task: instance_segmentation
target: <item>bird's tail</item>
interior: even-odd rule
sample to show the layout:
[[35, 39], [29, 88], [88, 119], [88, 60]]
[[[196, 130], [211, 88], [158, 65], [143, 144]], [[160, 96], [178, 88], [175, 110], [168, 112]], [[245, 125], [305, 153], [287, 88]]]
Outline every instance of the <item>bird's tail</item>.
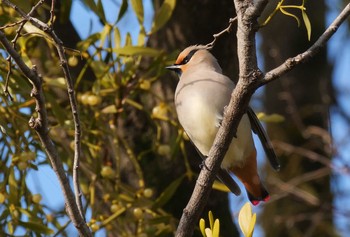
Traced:
[[254, 150], [246, 159], [245, 164], [241, 167], [234, 167], [230, 169], [235, 175], [235, 176], [239, 178], [244, 185], [247, 191], [249, 200], [250, 200], [253, 205], [257, 205], [261, 201], [268, 201], [270, 197], [269, 194], [265, 188], [262, 184], [259, 176], [257, 172], [257, 170], [256, 151]]

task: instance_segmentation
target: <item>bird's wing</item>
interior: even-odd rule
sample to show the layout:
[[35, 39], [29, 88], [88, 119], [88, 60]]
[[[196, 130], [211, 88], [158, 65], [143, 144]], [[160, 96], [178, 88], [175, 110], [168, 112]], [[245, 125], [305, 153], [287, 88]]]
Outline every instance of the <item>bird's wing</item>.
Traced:
[[277, 171], [280, 169], [280, 165], [278, 161], [278, 159], [276, 155], [270, 140], [255, 113], [250, 106], [249, 108], [248, 106], [247, 113], [251, 124], [252, 130], [253, 132], [258, 135], [259, 138], [265, 152], [270, 163], [273, 168]]
[[[237, 196], [238, 196], [241, 194], [241, 190], [237, 183], [235, 181], [230, 175], [228, 171], [225, 169], [220, 168], [216, 176], [222, 183], [226, 185], [231, 192]], [[205, 167], [204, 160], [208, 157], [204, 155], [196, 148], [198, 147], [194, 146], [199, 154], [203, 160], [203, 163]]]

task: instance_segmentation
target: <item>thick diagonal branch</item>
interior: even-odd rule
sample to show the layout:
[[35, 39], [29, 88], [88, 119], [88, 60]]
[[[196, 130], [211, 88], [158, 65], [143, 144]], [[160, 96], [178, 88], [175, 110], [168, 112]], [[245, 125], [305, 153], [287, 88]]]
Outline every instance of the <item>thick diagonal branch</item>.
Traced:
[[289, 60], [284, 64], [268, 73], [264, 76], [257, 66], [255, 40], [255, 33], [259, 27], [256, 21], [266, 5], [266, 0], [257, 1], [254, 6], [254, 1], [240, 0], [234, 0], [235, 7], [237, 15], [237, 41], [239, 65], [239, 80], [235, 89], [232, 94], [231, 100], [226, 110], [222, 125], [219, 130], [204, 167], [200, 173], [195, 188], [189, 201], [183, 212], [176, 234], [177, 237], [192, 236], [194, 228], [205, 205], [208, 199], [215, 176], [232, 139], [235, 134], [241, 118], [247, 109], [250, 98], [257, 88], [279, 77], [313, 56], [323, 47], [336, 30], [349, 14], [350, 8], [348, 4], [339, 16], [319, 39], [316, 46], [312, 47], [304, 53], [296, 57], [297, 62], [290, 63]]

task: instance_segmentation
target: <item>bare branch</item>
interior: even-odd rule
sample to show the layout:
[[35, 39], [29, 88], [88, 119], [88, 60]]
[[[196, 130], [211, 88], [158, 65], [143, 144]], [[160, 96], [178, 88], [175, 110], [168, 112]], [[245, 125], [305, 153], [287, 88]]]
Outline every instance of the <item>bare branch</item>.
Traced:
[[230, 18], [229, 20], [229, 24], [227, 28], [226, 28], [220, 32], [213, 35], [214, 39], [214, 40], [206, 45], [206, 46], [209, 50], [213, 48], [215, 45], [216, 41], [219, 37], [225, 33], [227, 33], [231, 32], [233, 25], [233, 24], [237, 19], [237, 17], [233, 17], [235, 18]]

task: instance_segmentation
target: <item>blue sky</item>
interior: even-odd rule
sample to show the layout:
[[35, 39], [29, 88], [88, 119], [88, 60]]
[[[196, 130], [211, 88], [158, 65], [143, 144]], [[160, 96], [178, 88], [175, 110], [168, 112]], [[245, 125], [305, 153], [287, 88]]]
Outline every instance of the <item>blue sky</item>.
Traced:
[[[341, 27], [337, 33], [331, 40], [328, 47], [329, 56], [330, 60], [334, 60], [335, 64], [333, 76], [336, 88], [344, 93], [340, 98], [340, 102], [348, 114], [350, 114], [350, 103], [348, 103], [350, 94], [349, 78], [350, 50], [349, 38], [345, 31], [345, 27]], [[33, 172], [28, 181], [28, 185], [34, 192], [43, 194], [43, 202], [54, 208], [62, 208], [64, 203], [57, 179], [51, 168], [47, 167], [40, 167], [40, 172]], [[347, 138], [349, 134], [349, 124], [345, 121], [334, 111], [331, 121], [331, 128], [336, 148], [340, 143], [342, 148], [338, 150], [338, 154], [334, 161], [335, 165], [343, 165], [350, 162], [350, 142]], [[93, 32], [97, 32], [101, 30], [101, 26], [98, 22], [98, 19], [91, 15], [79, 0], [73, 0], [71, 19], [76, 28], [83, 39]], [[335, 173], [337, 178], [333, 189], [344, 191], [347, 195], [336, 198], [335, 205], [342, 210], [345, 207], [349, 206], [350, 182], [349, 174]], [[139, 29], [138, 23], [135, 14], [129, 9], [125, 17], [117, 24], [123, 36], [129, 31], [136, 40]], [[114, 22], [117, 16], [119, 7], [115, 0], [103, 0], [106, 12], [106, 16], [109, 22]], [[153, 12], [150, 0], [146, 0], [144, 4], [146, 16], [145, 14], [146, 29], [150, 28]], [[329, 4], [330, 12], [327, 17], [328, 25], [334, 18], [339, 10], [336, 6], [342, 6], [334, 3], [341, 0], [329, 0]], [[247, 201], [242, 197], [238, 198], [231, 196], [233, 214], [237, 215], [239, 208]], [[338, 213], [336, 213], [336, 221], [340, 231], [346, 227], [346, 219]], [[258, 229], [254, 236], [256, 237], [263, 236], [263, 232]], [[345, 229], [343, 233], [348, 233], [349, 229]], [[264, 155], [259, 150], [261, 158]], [[253, 210], [259, 212], [258, 207]], [[101, 232], [99, 236], [105, 236]], [[73, 226], [71, 230], [74, 232]]]

